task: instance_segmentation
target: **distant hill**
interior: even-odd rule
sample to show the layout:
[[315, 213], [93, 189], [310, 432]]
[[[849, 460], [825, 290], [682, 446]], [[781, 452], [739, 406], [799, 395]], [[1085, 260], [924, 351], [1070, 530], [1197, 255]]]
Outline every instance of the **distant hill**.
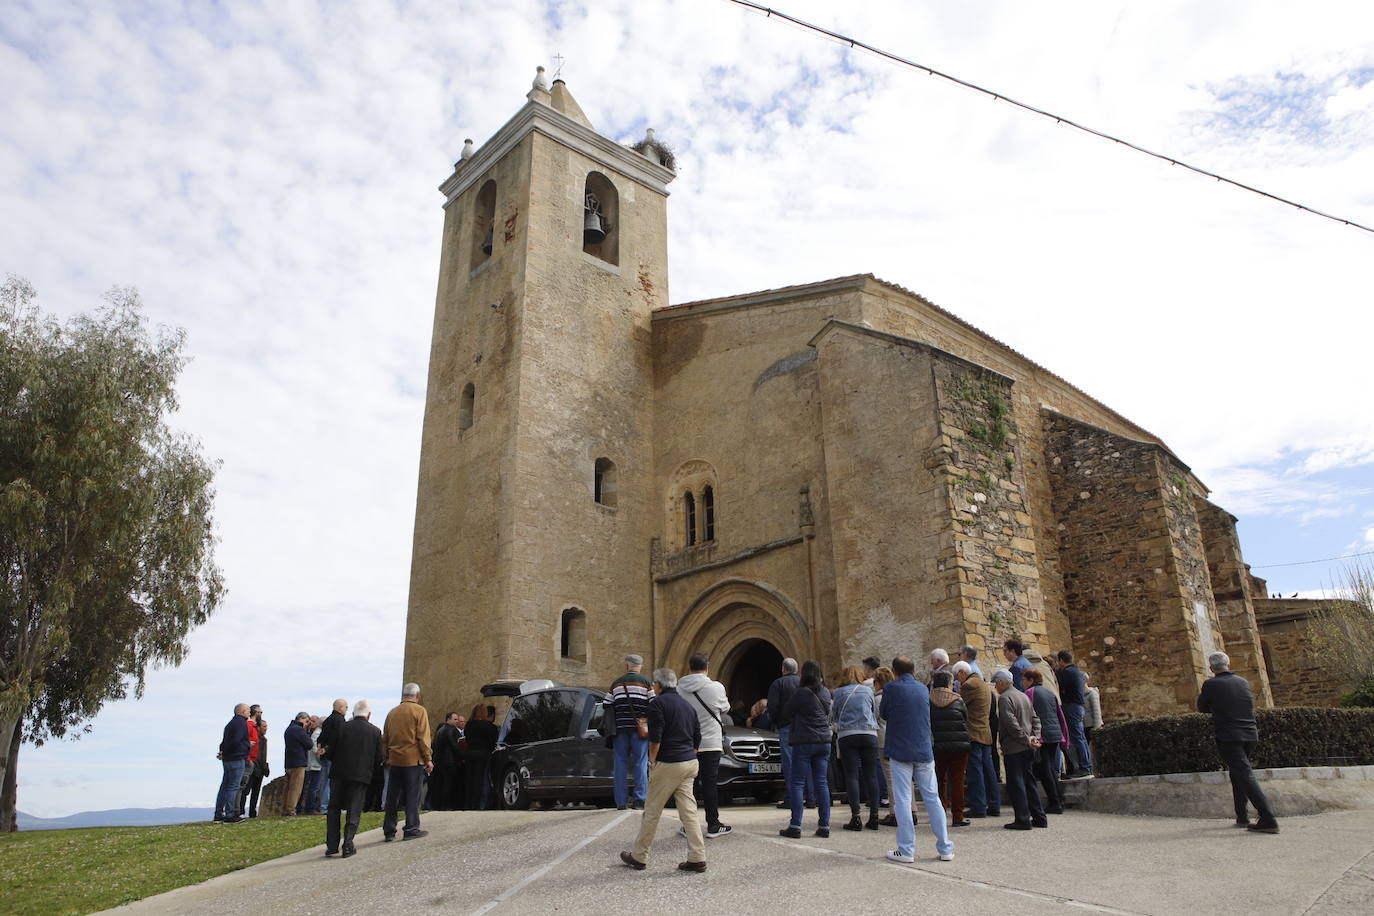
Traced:
[[175, 824], [197, 821], [207, 821], [213, 819], [213, 808], [166, 807], [162, 808], [131, 808], [83, 812], [59, 818], [40, 818], [17, 811], [18, 830], [38, 830], [112, 826], [143, 826]]

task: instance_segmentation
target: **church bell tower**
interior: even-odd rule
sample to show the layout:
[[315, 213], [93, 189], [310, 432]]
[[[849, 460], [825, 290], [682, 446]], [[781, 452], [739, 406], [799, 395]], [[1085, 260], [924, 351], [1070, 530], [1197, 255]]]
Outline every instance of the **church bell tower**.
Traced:
[[524, 106], [480, 148], [468, 140], [452, 175], [442, 185], [445, 213], [421, 450], [403, 679], [420, 683], [431, 714], [471, 709], [481, 684], [503, 677], [545, 677], [574, 685], [607, 683], [624, 652], [650, 653], [650, 545], [660, 518], [652, 470], [653, 386], [650, 315], [667, 301], [666, 208], [671, 158], [651, 137], [631, 149], [598, 133], [560, 79], [548, 87], [541, 67]]

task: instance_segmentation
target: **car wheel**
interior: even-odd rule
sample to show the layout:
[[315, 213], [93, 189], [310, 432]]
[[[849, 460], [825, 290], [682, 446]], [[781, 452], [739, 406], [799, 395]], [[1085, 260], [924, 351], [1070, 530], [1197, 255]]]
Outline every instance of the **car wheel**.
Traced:
[[530, 807], [531, 799], [524, 779], [515, 765], [507, 768], [503, 774], [500, 786], [503, 807], [512, 810], [526, 810]]

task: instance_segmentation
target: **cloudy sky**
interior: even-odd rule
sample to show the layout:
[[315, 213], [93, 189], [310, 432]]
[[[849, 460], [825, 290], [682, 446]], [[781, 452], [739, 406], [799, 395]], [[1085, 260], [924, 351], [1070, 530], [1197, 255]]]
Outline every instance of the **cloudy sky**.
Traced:
[[[82, 740], [22, 751], [19, 808], [40, 817], [122, 806], [212, 805], [219, 732], [235, 700], [263, 702], [275, 736], [298, 709], [323, 710], [335, 695], [387, 703], [398, 693], [421, 422], [442, 213], [438, 191], [467, 136], [483, 142], [522, 104], [535, 66], [562, 56], [568, 85], [602, 134], [632, 142], [650, 125], [679, 152], [670, 210], [671, 299], [674, 303], [867, 271], [919, 292], [1037, 360], [1164, 438], [1239, 519], [1248, 560], [1258, 567], [1374, 550], [1374, 419], [1368, 383], [1374, 237], [1166, 165], [720, 0], [136, 3], [0, 0], [0, 271], [29, 278], [52, 313], [91, 309], [111, 284], [138, 286], [153, 319], [190, 331], [179, 424], [221, 462], [216, 509], [230, 594], [218, 616], [193, 635], [184, 666], [152, 674], [144, 700], [111, 705]], [[788, 12], [1137, 143], [1355, 221], [1374, 226], [1374, 8], [1368, 1], [1291, 3], [1248, 0], [1062, 3], [779, 0]], [[1335, 564], [1258, 568], [1283, 593], [1323, 589]]]

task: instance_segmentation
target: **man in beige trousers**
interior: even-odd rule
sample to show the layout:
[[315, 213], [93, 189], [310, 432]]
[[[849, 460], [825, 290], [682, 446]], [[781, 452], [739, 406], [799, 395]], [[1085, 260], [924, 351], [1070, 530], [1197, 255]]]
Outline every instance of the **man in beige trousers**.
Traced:
[[683, 871], [702, 872], [706, 870], [704, 837], [693, 792], [693, 784], [698, 772], [697, 750], [701, 742], [699, 720], [693, 708], [676, 690], [677, 676], [671, 669], [661, 668], [654, 671], [652, 688], [656, 696], [648, 703], [649, 739], [649, 778], [648, 793], [638, 836], [633, 851], [621, 851], [620, 858], [625, 865], [636, 870], [645, 869], [661, 815], [669, 798], [675, 798], [679, 818], [686, 832], [689, 847], [688, 858], [677, 867]]

